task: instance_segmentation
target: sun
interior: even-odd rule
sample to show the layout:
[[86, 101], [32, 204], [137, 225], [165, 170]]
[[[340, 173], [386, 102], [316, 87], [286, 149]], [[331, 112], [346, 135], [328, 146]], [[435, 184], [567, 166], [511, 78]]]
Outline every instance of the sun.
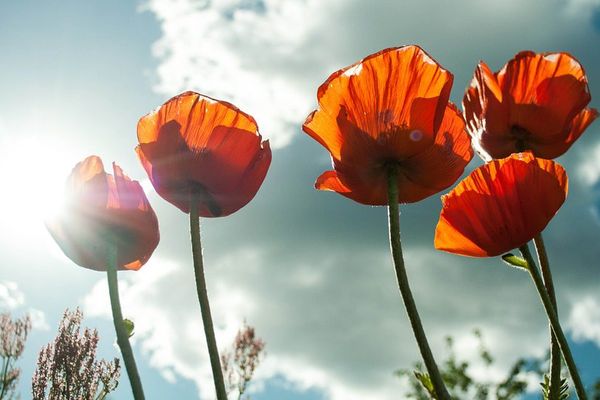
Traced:
[[77, 157], [73, 149], [66, 148], [63, 143], [54, 143], [47, 137], [25, 136], [14, 138], [0, 137], [0, 182], [2, 189], [0, 196], [0, 220], [3, 227], [0, 231], [0, 238], [4, 244], [31, 246], [32, 241], [48, 239], [44, 223], [56, 213], [61, 206], [66, 178], [75, 164]]

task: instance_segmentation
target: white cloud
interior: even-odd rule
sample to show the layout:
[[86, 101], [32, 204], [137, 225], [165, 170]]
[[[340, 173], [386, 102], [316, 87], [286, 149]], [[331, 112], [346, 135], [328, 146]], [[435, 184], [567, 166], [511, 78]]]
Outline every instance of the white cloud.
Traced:
[[38, 309], [32, 308], [28, 308], [28, 314], [31, 320], [32, 328], [38, 330], [47, 331], [51, 329], [47, 321], [46, 314], [42, 311]]
[[0, 281], [0, 309], [8, 309], [9, 311], [23, 305], [25, 301], [25, 297], [15, 282], [5, 281]]
[[[299, 390], [316, 389], [323, 391], [331, 400], [356, 400], [360, 399], [393, 400], [406, 386], [392, 372], [399, 368], [406, 368], [419, 358], [394, 281], [388, 255], [369, 252], [353, 256], [316, 254], [305, 261], [279, 266], [268, 252], [246, 249], [232, 252], [208, 263], [207, 278], [217, 336], [221, 348], [228, 346], [244, 320], [256, 327], [257, 334], [266, 340], [268, 355], [258, 371], [255, 390], [260, 390], [265, 380], [277, 376], [283, 377]], [[462, 351], [465, 347], [460, 339], [471, 335], [472, 327], [480, 327], [498, 355], [497, 370], [483, 371], [485, 378], [496, 379], [520, 356], [538, 355], [543, 352], [547, 330], [533, 290], [524, 274], [511, 275], [522, 279], [522, 284], [512, 285], [512, 290], [525, 291], [518, 303], [512, 302], [516, 295], [510, 289], [496, 295], [495, 299], [485, 299], [487, 288], [453, 298], [455, 288], [462, 280], [452, 261], [434, 271], [431, 267], [440, 261], [429, 251], [409, 251], [407, 258], [413, 278], [413, 286], [422, 288], [442, 279], [448, 286], [426, 296], [416, 291], [432, 346], [442, 359], [443, 335], [449, 334], [458, 338]], [[172, 381], [179, 377], [195, 381], [204, 400], [212, 397], [212, 382], [198, 306], [190, 267], [155, 258], [139, 272], [120, 274], [121, 297], [125, 316], [134, 319], [136, 326], [134, 340], [150, 358], [150, 365], [158, 369], [167, 380]], [[86, 315], [111, 318], [106, 283], [101, 279], [83, 302]], [[455, 312], [441, 316], [436, 313], [441, 301]]]
[[600, 7], [600, 0], [567, 0], [567, 10], [571, 15], [578, 16], [582, 16], [589, 17], [592, 12]]
[[[296, 124], [298, 115], [307, 114], [311, 97], [287, 71], [295, 65], [302, 66], [302, 55], [294, 54], [310, 26], [310, 8], [299, 2], [220, 0], [210, 2], [179, 1], [175, 2], [150, 1], [148, 6], [157, 16], [163, 29], [163, 37], [154, 45], [153, 52], [162, 62], [158, 69], [159, 81], [157, 90], [170, 96], [187, 89], [195, 89], [210, 96], [230, 101], [255, 117], [264, 136], [270, 139], [275, 147], [287, 144], [293, 131], [286, 124]], [[268, 65], [274, 60], [288, 64], [281, 70], [275, 65]], [[291, 20], [302, 20], [307, 22], [290, 29]]]
[[[384, 1], [312, 0], [285, 1], [271, 0], [149, 0], [145, 8], [155, 14], [163, 32], [152, 49], [159, 62], [156, 90], [167, 98], [189, 88], [231, 102], [255, 117], [265, 138], [270, 138], [275, 148], [289, 144], [309, 111], [316, 106], [316, 88], [334, 71], [382, 48], [418, 43], [456, 75], [454, 98], [459, 98], [480, 58], [496, 70], [520, 49], [559, 50], [588, 36], [587, 15], [568, 13], [568, 3], [562, 0], [437, 2], [433, 0]], [[245, 317], [266, 341], [268, 355], [259, 371], [259, 384], [270, 377], [281, 376], [297, 389], [318, 388], [331, 400], [396, 400], [403, 384], [391, 374], [398, 368], [406, 368], [419, 358], [394, 281], [387, 253], [362, 244], [350, 245], [352, 252], [333, 247], [303, 249], [301, 240], [265, 237], [250, 210], [240, 231], [220, 231], [213, 243], [228, 255], [207, 259], [209, 288], [219, 343], [226, 346]], [[495, 260], [478, 260], [477, 264], [496, 265], [485, 272], [473, 261], [413, 248], [406, 253], [411, 280], [434, 353], [443, 354], [444, 335], [453, 335], [466, 353], [472, 328], [480, 327], [498, 358], [496, 370], [475, 369], [483, 379], [496, 379], [519, 357], [543, 354], [547, 344], [546, 320], [528, 276], [506, 270]], [[136, 342], [150, 354], [151, 364], [171, 380], [180, 377], [194, 380], [206, 397], [213, 391], [189, 260], [180, 257], [172, 262], [155, 258], [137, 274], [122, 274], [124, 312], [136, 321]], [[306, 235], [312, 219], [294, 214], [300, 211], [313, 212], [311, 200], [304, 198], [285, 210], [285, 222], [297, 229], [297, 236]], [[94, 308], [97, 315], [108, 315], [105, 282], [100, 282], [86, 299], [88, 315]], [[232, 250], [226, 244], [250, 233], [257, 236], [258, 248]], [[329, 203], [318, 214], [348, 217], [347, 208]], [[289, 183], [307, 179], [298, 172], [291, 180], [275, 182], [282, 187], [273, 196], [290, 189]], [[348, 237], [331, 239], [319, 232], [324, 242], [347, 241]], [[373, 225], [367, 222], [366, 234], [373, 234]], [[268, 248], [273, 241], [286, 250]], [[324, 154], [315, 154], [304, 157], [313, 160]]]
[[570, 9], [579, 10], [598, 0], [545, 1], [472, 1], [468, 0], [445, 2], [409, 0], [404, 2], [329, 0], [282, 1], [278, 0], [149, 0], [143, 9], [152, 11], [161, 25], [162, 35], [152, 48], [159, 61], [157, 91], [169, 97], [190, 88], [231, 102], [255, 116], [264, 136], [271, 139], [275, 148], [286, 145], [297, 132], [306, 115], [316, 104], [316, 90], [329, 74], [383, 48], [416, 43], [433, 52], [441, 63], [453, 68], [459, 66], [470, 74], [479, 59], [502, 54], [512, 55], [523, 47], [552, 48], [567, 35], [584, 28], [585, 24], [575, 24], [573, 19], [585, 19], [587, 14], [563, 12]]
[[584, 150], [584, 154], [582, 157], [577, 170], [579, 178], [587, 185], [594, 185], [599, 181], [600, 177], [600, 143], [598, 143], [589, 149]]
[[595, 342], [600, 348], [600, 299], [596, 296], [591, 295], [579, 300], [572, 306], [567, 325], [572, 334], [574, 339], [582, 341], [587, 340]]
[[[13, 312], [23, 308], [26, 302], [25, 299], [25, 295], [15, 282], [7, 281], [0, 281], [0, 312]], [[49, 330], [49, 326], [47, 322], [45, 313], [38, 309], [29, 307], [27, 313], [30, 317], [33, 329], [42, 330]]]

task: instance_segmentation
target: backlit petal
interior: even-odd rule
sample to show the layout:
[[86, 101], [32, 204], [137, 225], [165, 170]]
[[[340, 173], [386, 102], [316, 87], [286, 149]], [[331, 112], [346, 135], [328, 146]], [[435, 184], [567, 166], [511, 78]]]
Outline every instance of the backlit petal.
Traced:
[[546, 158], [554, 158], [563, 154], [582, 133], [592, 120], [583, 121], [580, 116], [591, 99], [584, 69], [576, 59], [567, 53], [534, 53], [528, 50], [517, 54], [494, 76], [482, 62], [477, 69], [472, 84], [467, 90], [463, 103], [468, 129], [477, 145], [493, 158], [504, 158], [513, 153], [526, 150], [533, 151], [536, 156]]
[[225, 216], [239, 209], [253, 198], [265, 177], [271, 158], [269, 145], [262, 145], [262, 139], [254, 119], [228, 102], [220, 101], [192, 92], [186, 92], [171, 99], [155, 111], [141, 118], [138, 124], [138, 138], [140, 143], [135, 150], [158, 194], [184, 212], [189, 213], [192, 192], [199, 198], [199, 215], [206, 217]]
[[309, 115], [303, 126], [303, 130], [330, 151], [335, 171], [326, 171], [317, 180], [316, 189], [335, 191], [362, 204], [375, 205], [388, 205], [388, 188], [387, 179], [388, 167], [393, 164], [398, 168], [398, 202], [419, 201], [451, 185], [460, 175], [473, 155], [461, 115], [454, 106], [449, 105], [448, 99], [453, 77], [416, 45], [384, 50], [367, 57], [361, 61], [334, 73], [318, 88], [319, 109]]
[[191, 150], [203, 150], [214, 128], [221, 126], [235, 128], [252, 132], [257, 132], [257, 126], [253, 118], [230, 103], [213, 99], [194, 92], [185, 92], [171, 99], [156, 110], [141, 118], [138, 123], [138, 139], [140, 143], [148, 143], [157, 141], [162, 126], [173, 121], [179, 125], [181, 136]]
[[47, 223], [48, 230], [66, 255], [79, 265], [86, 268], [104, 271], [106, 270], [110, 252], [117, 250], [117, 268], [122, 269], [137, 269], [146, 263], [159, 242], [158, 221], [139, 183], [128, 178], [117, 165], [113, 164], [114, 176], [104, 172], [102, 161], [97, 156], [92, 156], [77, 164], [67, 182], [66, 189], [67, 201], [61, 213]]
[[[454, 105], [450, 104], [446, 109], [442, 123], [436, 137], [434, 144], [422, 152], [408, 159], [402, 163], [401, 171], [413, 182], [429, 190], [427, 197], [451, 186], [462, 174], [466, 166], [473, 156], [473, 150], [468, 136], [464, 134], [465, 125], [461, 115]], [[401, 196], [407, 199], [409, 195]]]
[[417, 46], [406, 46], [399, 48], [387, 49], [368, 57], [353, 65], [333, 73], [318, 89], [319, 110], [308, 118], [304, 126], [305, 131], [325, 146], [335, 159], [340, 159], [343, 141], [339, 136], [347, 133], [331, 125], [343, 115], [347, 120], [347, 124], [370, 136], [376, 140], [381, 134], [386, 132], [419, 130], [423, 136], [423, 140], [418, 142], [404, 141], [403, 153], [410, 155], [421, 150], [433, 141], [434, 134], [440, 124], [454, 77]]
[[463, 255], [479, 257], [500, 255], [524, 244], [542, 231], [559, 209], [567, 196], [567, 177], [563, 168], [553, 161], [536, 158], [530, 153], [519, 153], [501, 160], [495, 160], [475, 170], [449, 193], [442, 198], [443, 207], [436, 231], [434, 244], [437, 249]]

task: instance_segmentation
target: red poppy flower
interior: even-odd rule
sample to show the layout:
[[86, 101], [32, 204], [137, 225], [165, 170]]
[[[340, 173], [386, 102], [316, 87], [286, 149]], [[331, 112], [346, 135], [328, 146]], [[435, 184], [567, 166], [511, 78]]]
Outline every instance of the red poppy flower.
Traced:
[[156, 110], [141, 118], [137, 128], [139, 144], [136, 151], [156, 191], [165, 199], [186, 213], [190, 213], [190, 204], [192, 193], [200, 197], [198, 212], [202, 217], [217, 217], [229, 215], [243, 207], [255, 196], [265, 177], [271, 161], [271, 151], [267, 140], [262, 142], [255, 119], [229, 103], [213, 99], [194, 92], [186, 92], [169, 100]]
[[107, 258], [113, 246], [117, 245], [117, 263], [119, 269], [137, 270], [146, 263], [158, 244], [159, 240], [158, 220], [139, 183], [132, 180], [124, 174], [120, 167], [113, 163], [114, 176], [106, 173], [101, 159], [96, 156], [90, 156], [75, 166], [66, 184], [66, 200], [63, 212], [47, 224], [48, 230], [66, 255], [79, 266], [96, 270], [107, 271]]
[[483, 61], [479, 63], [472, 81], [464, 96], [463, 105], [468, 130], [474, 140], [476, 148], [480, 148], [494, 158], [503, 158], [515, 152], [530, 150], [537, 156], [548, 159], [556, 158], [566, 152], [598, 115], [598, 110], [586, 107], [591, 99], [585, 73], [579, 62], [567, 53], [548, 53], [536, 54], [527, 50], [518, 54], [497, 73], [493, 73]]
[[514, 154], [507, 158], [499, 160], [494, 160], [476, 169], [449, 193], [442, 197], [443, 207], [436, 230], [434, 243], [435, 248], [457, 254], [478, 257], [489, 257], [503, 254], [526, 243], [543, 230], [561, 206], [566, 198], [568, 187], [567, 176], [562, 166], [550, 160], [535, 158], [531, 152]]
[[310, 114], [303, 125], [303, 130], [327, 149], [331, 154], [334, 170], [323, 173], [314, 184], [318, 190], [330, 190], [363, 204], [387, 205], [387, 167], [394, 162], [398, 167], [399, 202], [416, 202], [448, 187], [459, 177], [472, 157], [470, 142], [460, 113], [448, 100], [453, 78], [452, 74], [444, 69], [420, 48], [415, 45], [383, 50], [332, 74], [318, 89], [319, 109]]

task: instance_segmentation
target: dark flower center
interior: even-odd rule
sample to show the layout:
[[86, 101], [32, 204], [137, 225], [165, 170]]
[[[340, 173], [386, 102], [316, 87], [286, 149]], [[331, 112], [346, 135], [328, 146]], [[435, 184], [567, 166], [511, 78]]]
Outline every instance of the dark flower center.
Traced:
[[524, 151], [528, 149], [526, 142], [530, 136], [530, 132], [526, 129], [518, 125], [513, 125], [510, 132], [511, 136], [515, 139], [515, 146], [517, 151], [520, 152]]

